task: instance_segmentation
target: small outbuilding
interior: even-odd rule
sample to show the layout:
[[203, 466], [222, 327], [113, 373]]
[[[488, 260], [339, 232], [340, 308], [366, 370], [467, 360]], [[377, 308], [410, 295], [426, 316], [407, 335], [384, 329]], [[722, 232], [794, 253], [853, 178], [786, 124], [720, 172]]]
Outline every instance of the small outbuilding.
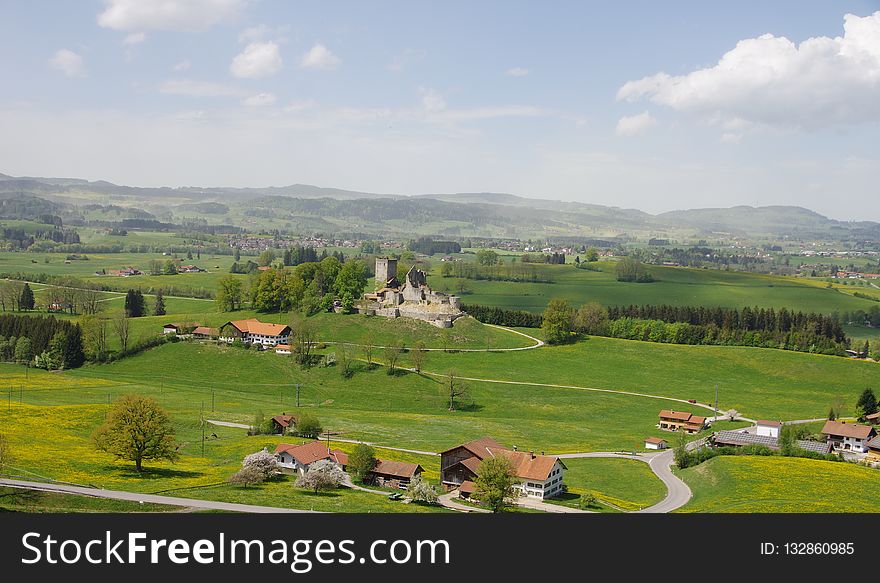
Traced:
[[661, 438], [653, 437], [649, 437], [644, 439], [644, 448], [651, 450], [661, 450], [666, 449], [668, 445], [667, 441]]

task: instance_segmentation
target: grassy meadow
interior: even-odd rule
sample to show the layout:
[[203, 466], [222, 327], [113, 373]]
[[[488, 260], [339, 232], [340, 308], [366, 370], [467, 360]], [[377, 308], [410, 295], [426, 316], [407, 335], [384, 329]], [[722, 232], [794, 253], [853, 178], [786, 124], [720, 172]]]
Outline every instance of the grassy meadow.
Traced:
[[606, 305], [656, 304], [732, 307], [784, 307], [796, 311], [827, 313], [869, 308], [874, 302], [852, 296], [847, 290], [827, 289], [816, 281], [799, 278], [753, 274], [742, 272], [657, 266], [645, 266], [657, 281], [650, 283], [629, 283], [616, 281], [615, 264], [611, 262], [596, 262], [596, 271], [575, 268], [571, 265], [534, 265], [538, 273], [553, 279], [555, 283], [528, 283], [466, 280], [440, 277], [438, 272], [431, 281], [434, 288], [457, 293], [462, 285], [466, 291], [462, 296], [464, 303], [494, 306], [540, 312], [551, 298], [564, 298], [577, 305], [593, 301]]
[[877, 470], [846, 463], [774, 456], [720, 456], [694, 467], [679, 472], [680, 477], [686, 481], [693, 491], [693, 499], [679, 512], [792, 513], [833, 512], [876, 512], [880, 502], [879, 474]]
[[581, 494], [593, 494], [603, 506], [618, 510], [635, 511], [656, 504], [666, 496], [666, 488], [645, 463], [633, 460], [608, 458], [576, 458], [564, 460], [567, 470], [565, 474], [565, 482], [567, 486], [567, 494], [560, 497], [557, 503], [577, 507]]

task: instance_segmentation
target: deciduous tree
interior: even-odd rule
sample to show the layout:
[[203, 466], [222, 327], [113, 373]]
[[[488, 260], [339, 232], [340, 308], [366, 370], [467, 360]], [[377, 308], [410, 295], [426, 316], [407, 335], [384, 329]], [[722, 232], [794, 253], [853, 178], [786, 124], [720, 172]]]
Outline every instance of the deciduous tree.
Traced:
[[296, 487], [313, 490], [316, 494], [321, 490], [327, 490], [336, 488], [345, 482], [346, 478], [345, 474], [341, 468], [334, 462], [326, 460], [319, 460], [310, 465], [308, 471], [297, 479], [294, 484]]
[[488, 457], [479, 464], [475, 484], [474, 498], [486, 505], [494, 513], [501, 513], [513, 505], [516, 497], [515, 483], [516, 479], [511, 461], [506, 456]]
[[95, 430], [93, 437], [96, 447], [121, 459], [134, 462], [136, 471], [142, 472], [144, 460], [162, 460], [175, 461], [179, 458], [178, 445], [174, 438], [174, 429], [168, 415], [154, 398], [135, 395], [126, 395], [118, 400], [111, 409], [104, 423]]
[[377, 461], [375, 455], [375, 451], [371, 446], [362, 443], [357, 445], [349, 456], [347, 468], [358, 480], [363, 481], [369, 474], [375, 466]]

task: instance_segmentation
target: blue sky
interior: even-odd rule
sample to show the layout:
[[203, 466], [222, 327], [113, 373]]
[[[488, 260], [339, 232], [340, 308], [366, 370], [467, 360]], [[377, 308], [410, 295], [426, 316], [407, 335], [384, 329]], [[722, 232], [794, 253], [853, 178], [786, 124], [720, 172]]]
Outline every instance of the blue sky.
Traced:
[[260, 0], [140, 0], [4, 2], [0, 6], [0, 129], [0, 172], [16, 175], [71, 176], [135, 185], [265, 186], [298, 183], [401, 194], [491, 191], [660, 211], [710, 206], [797, 204], [836, 218], [880, 220], [878, 132], [880, 116], [880, 2], [632, 2], [622, 3], [576, 2], [307, 2]]

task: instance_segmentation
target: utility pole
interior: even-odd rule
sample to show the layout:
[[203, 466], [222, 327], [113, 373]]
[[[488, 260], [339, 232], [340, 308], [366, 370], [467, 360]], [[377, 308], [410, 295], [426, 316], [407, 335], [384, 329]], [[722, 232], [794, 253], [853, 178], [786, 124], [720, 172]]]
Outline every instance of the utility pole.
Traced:
[[298, 383], [295, 385], [296, 389], [296, 407], [299, 408], [300, 406], [300, 392], [301, 384]]
[[204, 414], [204, 402], [202, 402], [201, 409], [200, 417], [201, 433], [201, 447], [202, 455], [204, 458], [205, 452], [205, 422], [203, 412]]
[[215, 391], [216, 390], [212, 389], [212, 394], [211, 409], [213, 413], [215, 410]]

